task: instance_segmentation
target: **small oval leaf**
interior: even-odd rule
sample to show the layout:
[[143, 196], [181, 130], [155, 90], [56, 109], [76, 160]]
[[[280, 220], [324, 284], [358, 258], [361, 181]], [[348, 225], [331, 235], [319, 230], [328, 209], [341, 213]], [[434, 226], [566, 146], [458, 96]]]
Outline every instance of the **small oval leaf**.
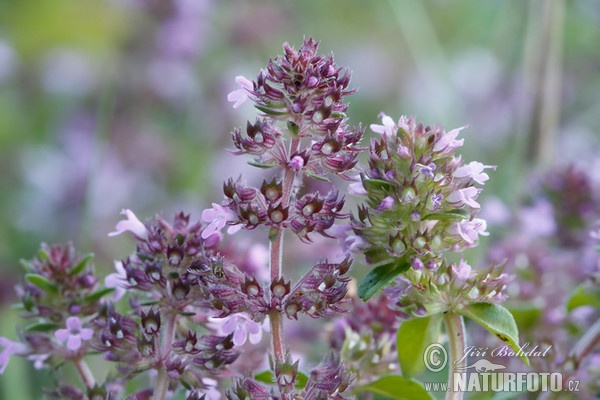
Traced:
[[55, 294], [59, 292], [58, 286], [46, 278], [40, 275], [31, 273], [25, 275], [25, 279], [32, 284], [45, 291], [51, 293]]
[[525, 364], [529, 367], [529, 358], [519, 349], [519, 339], [518, 328], [514, 318], [510, 311], [502, 306], [495, 304], [481, 302], [472, 304], [462, 309], [455, 311], [461, 315], [467, 317], [473, 320], [495, 335], [509, 346], [514, 352], [518, 354]]
[[422, 220], [439, 220], [443, 221], [460, 220], [466, 220], [469, 216], [465, 211], [461, 210], [453, 210], [448, 212], [441, 212], [429, 214], [423, 217]]
[[427, 346], [435, 342], [439, 342], [439, 337], [441, 332], [442, 318], [440, 314], [422, 318], [416, 318], [405, 321], [399, 327], [396, 338], [397, 350], [398, 358], [401, 366], [401, 370], [404, 377], [409, 378], [414, 377], [424, 370], [425, 366], [423, 359]]
[[392, 261], [392, 262], [381, 265], [371, 270], [363, 279], [359, 284], [358, 289], [358, 296], [365, 301], [369, 300], [374, 295], [385, 287], [398, 276], [410, 268], [410, 263], [401, 258]]
[[46, 332], [55, 330], [59, 328], [59, 325], [58, 325], [54, 323], [35, 323], [31, 325], [30, 325], [25, 328], [25, 332]]
[[252, 166], [259, 168], [266, 169], [274, 168], [277, 165], [271, 164], [267, 164], [250, 161], [247, 162], [247, 163]]
[[112, 288], [105, 288], [100, 290], [99, 290], [88, 295], [84, 297], [84, 302], [89, 303], [89, 302], [93, 302], [98, 300], [105, 295], [111, 293], [116, 289]]
[[364, 178], [363, 183], [364, 188], [368, 190], [369, 188], [378, 189], [387, 189], [396, 188], [396, 185], [393, 183], [388, 181], [377, 179], [365, 179]]
[[69, 275], [73, 276], [81, 272], [85, 267], [90, 260], [94, 257], [94, 253], [88, 253], [69, 271]]

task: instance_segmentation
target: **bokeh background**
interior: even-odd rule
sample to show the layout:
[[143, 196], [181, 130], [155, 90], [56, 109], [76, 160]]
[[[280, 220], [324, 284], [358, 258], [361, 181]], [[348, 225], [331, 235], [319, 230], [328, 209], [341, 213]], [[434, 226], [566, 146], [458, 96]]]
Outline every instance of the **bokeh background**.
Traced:
[[[521, 206], [535, 203], [543, 177], [569, 168], [585, 178], [589, 205], [584, 218], [590, 229], [598, 217], [597, 196], [600, 180], [600, 5], [596, 0], [474, 0], [382, 1], [350, 0], [256, 1], [234, 0], [0, 0], [0, 316], [0, 335], [16, 338], [17, 318], [10, 305], [15, 299], [13, 287], [21, 278], [20, 258], [31, 258], [41, 242], [73, 241], [82, 252], [95, 252], [97, 270], [110, 272], [113, 259], [122, 258], [131, 251], [132, 240], [108, 238], [122, 208], [131, 208], [142, 220], [159, 213], [169, 217], [181, 208], [197, 219], [203, 209], [222, 199], [221, 180], [241, 174], [246, 162], [227, 154], [231, 130], [256, 116], [249, 103], [234, 111], [225, 96], [235, 88], [236, 74], [253, 79], [269, 58], [280, 54], [284, 41], [298, 48], [306, 35], [321, 41], [320, 52], [335, 54], [336, 63], [353, 71], [352, 84], [359, 91], [350, 97], [349, 117], [352, 123], [375, 124], [381, 111], [396, 118], [406, 113], [427, 124], [443, 124], [447, 129], [469, 124], [463, 132], [465, 159], [498, 165], [481, 197], [485, 215], [500, 226], [490, 223], [491, 236], [483, 241], [483, 250], [511, 229]], [[30, 383], [45, 376], [15, 358], [0, 381], [0, 399], [38, 398], [40, 389]], [[544, 225], [544, 215], [532, 215], [532, 226]], [[583, 282], [588, 269], [578, 275]]]

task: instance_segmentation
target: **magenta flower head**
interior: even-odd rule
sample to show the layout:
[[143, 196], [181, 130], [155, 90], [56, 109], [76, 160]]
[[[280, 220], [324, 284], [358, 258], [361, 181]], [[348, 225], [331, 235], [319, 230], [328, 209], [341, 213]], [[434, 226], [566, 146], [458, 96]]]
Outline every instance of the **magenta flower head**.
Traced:
[[128, 209], [123, 209], [120, 213], [128, 218], [125, 220], [123, 220], [117, 223], [116, 227], [116, 231], [112, 232], [107, 235], [114, 236], [122, 234], [126, 231], [130, 231], [136, 238], [144, 240], [148, 237], [148, 233], [146, 228], [144, 224], [140, 221], [132, 211]]
[[55, 333], [55, 337], [58, 341], [66, 343], [68, 349], [74, 351], [78, 350], [81, 346], [83, 341], [89, 341], [93, 336], [94, 330], [87, 328], [82, 328], [81, 320], [77, 317], [73, 316], [66, 319], [66, 329], [58, 329]]
[[0, 353], [0, 374], [2, 374], [6, 368], [11, 356], [14, 355], [18, 355], [25, 352], [27, 348], [24, 344], [17, 342], [12, 341], [4, 337], [0, 337], [0, 347], [4, 348]]

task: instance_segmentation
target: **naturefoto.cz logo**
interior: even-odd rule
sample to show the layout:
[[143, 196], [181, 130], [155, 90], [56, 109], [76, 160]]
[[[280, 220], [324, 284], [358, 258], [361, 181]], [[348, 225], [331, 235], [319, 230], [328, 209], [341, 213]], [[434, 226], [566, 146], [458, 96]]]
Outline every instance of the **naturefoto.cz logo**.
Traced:
[[[468, 357], [509, 357], [513, 356], [542, 357], [549, 353], [551, 346], [543, 351], [537, 351], [537, 346], [529, 351], [524, 351], [530, 345], [526, 343], [516, 352], [505, 346], [494, 349], [484, 348], [467, 347], [463, 356], [449, 372], [453, 374], [452, 387], [446, 382], [434, 382], [424, 383], [425, 389], [431, 392], [443, 392], [447, 391], [460, 392], [557, 392], [567, 391], [574, 392], [579, 391], [579, 380], [563, 380], [562, 374], [557, 372], [550, 373], [534, 372], [512, 372], [506, 371], [506, 366], [483, 358], [463, 367], [457, 367]], [[427, 347], [424, 353], [423, 360], [427, 369], [432, 372], [440, 372], [446, 367], [448, 360], [448, 354], [444, 346], [438, 343], [433, 343]]]

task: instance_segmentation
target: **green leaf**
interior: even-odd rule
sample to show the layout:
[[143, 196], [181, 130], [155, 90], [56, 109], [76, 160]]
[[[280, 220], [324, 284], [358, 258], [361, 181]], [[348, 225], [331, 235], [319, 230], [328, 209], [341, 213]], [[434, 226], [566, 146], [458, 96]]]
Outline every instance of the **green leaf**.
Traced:
[[274, 379], [272, 371], [268, 370], [265, 370], [265, 371], [258, 373], [254, 375], [254, 379], [259, 382], [270, 384], [274, 383]]
[[455, 311], [461, 315], [470, 318], [485, 328], [490, 332], [494, 334], [501, 340], [507, 344], [515, 353], [519, 354], [524, 363], [529, 366], [529, 361], [527, 356], [523, 354], [519, 347], [519, 339], [518, 328], [514, 318], [510, 311], [502, 306], [495, 304], [481, 302], [472, 304], [462, 309]]
[[583, 306], [592, 306], [596, 308], [600, 308], [600, 291], [589, 288], [582, 286], [578, 286], [573, 292], [570, 297], [567, 303], [567, 309], [569, 312], [578, 307]]
[[84, 302], [89, 303], [89, 302], [93, 302], [98, 300], [105, 295], [109, 293], [111, 293], [116, 289], [112, 288], [106, 288], [99, 290], [88, 295], [84, 297]]
[[287, 115], [288, 113], [288, 111], [286, 110], [282, 111], [278, 111], [265, 107], [257, 105], [254, 107], [268, 115], [276, 116]]
[[426, 220], [441, 220], [445, 221], [452, 220], [463, 220], [468, 218], [468, 214], [463, 210], [454, 210], [447, 212], [443, 212], [428, 214], [421, 219]]
[[[264, 371], [254, 375], [254, 379], [259, 382], [270, 384], [273, 384], [275, 381], [273, 374], [273, 372], [269, 370]], [[295, 386], [297, 389], [301, 389], [305, 387], [308, 380], [308, 376], [302, 372], [298, 372], [295, 382]]]
[[288, 121], [287, 123], [287, 127], [292, 136], [298, 136], [299, 132], [299, 126], [295, 123], [292, 121]]
[[273, 168], [277, 165], [271, 164], [267, 164], [250, 161], [247, 162], [247, 163], [252, 166], [264, 169], [268, 169]]
[[386, 396], [387, 397], [398, 400], [431, 400], [433, 398], [424, 388], [420, 383], [414, 380], [405, 378], [401, 376], [386, 376], [365, 386], [359, 387], [357, 391], [366, 391]]
[[363, 279], [359, 284], [358, 289], [358, 296], [365, 301], [367, 301], [374, 295], [390, 283], [396, 277], [409, 269], [410, 263], [401, 258], [402, 259], [396, 259], [389, 263], [377, 267], [371, 270]]
[[424, 370], [425, 366], [423, 358], [426, 349], [431, 343], [438, 342], [441, 330], [442, 322], [442, 318], [440, 314], [422, 318], [417, 318], [403, 322], [398, 330], [396, 340], [398, 357], [404, 378], [410, 378], [414, 377]]
[[89, 261], [94, 257], [94, 253], [88, 253], [69, 271], [69, 275], [73, 276], [81, 272]]
[[45, 291], [51, 293], [55, 294], [59, 292], [58, 286], [50, 281], [46, 278], [40, 275], [31, 273], [25, 275], [25, 279], [32, 284]]
[[25, 332], [46, 332], [58, 329], [59, 327], [60, 326], [54, 323], [35, 323], [31, 325], [30, 325], [25, 328]]
[[309, 379], [307, 375], [299, 371], [296, 377], [295, 386], [298, 389], [303, 389], [306, 385]]
[[367, 191], [369, 188], [376, 189], [389, 189], [396, 188], [396, 185], [393, 183], [388, 181], [377, 179], [364, 179], [363, 181], [363, 185]]

